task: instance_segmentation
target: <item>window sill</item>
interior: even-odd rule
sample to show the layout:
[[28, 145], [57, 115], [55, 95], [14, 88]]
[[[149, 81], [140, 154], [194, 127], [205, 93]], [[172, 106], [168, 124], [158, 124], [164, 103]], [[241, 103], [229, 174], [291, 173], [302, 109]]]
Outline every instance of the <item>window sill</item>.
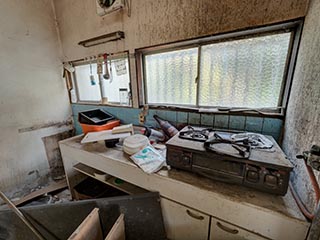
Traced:
[[249, 116], [253, 116], [266, 117], [273, 118], [284, 119], [284, 109], [279, 109], [279, 112], [275, 112], [275, 110], [261, 110], [237, 108], [224, 108], [226, 109], [220, 108], [204, 108], [190, 107], [180, 106], [166, 105], [168, 106], [162, 105], [149, 105], [149, 109], [162, 110], [189, 112], [197, 113], [202, 114], [213, 114], [218, 115], [216, 114], [227, 115], [234, 115]]
[[77, 101], [79, 102], [71, 103], [72, 104], [90, 105], [99, 106], [114, 107], [129, 108], [133, 108], [133, 106], [131, 105], [122, 105], [115, 103], [109, 103], [107, 104], [99, 102], [93, 102]]

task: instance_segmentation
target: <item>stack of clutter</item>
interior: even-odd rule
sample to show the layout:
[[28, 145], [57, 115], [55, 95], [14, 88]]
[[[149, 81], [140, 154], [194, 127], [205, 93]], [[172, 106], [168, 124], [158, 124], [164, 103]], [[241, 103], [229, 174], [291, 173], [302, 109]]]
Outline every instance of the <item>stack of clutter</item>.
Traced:
[[148, 173], [153, 173], [159, 171], [166, 164], [166, 160], [150, 143], [148, 137], [139, 134], [135, 134], [135, 135], [130, 136], [125, 139], [123, 145], [123, 151], [129, 155], [131, 155], [131, 157], [130, 157], [134, 162], [136, 164], [145, 172]]
[[[142, 169], [145, 173], [154, 173], [158, 171], [163, 167], [166, 166], [166, 146], [156, 143], [165, 141], [177, 134], [178, 130], [167, 121], [155, 115], [154, 117], [161, 127], [162, 131], [155, 130], [149, 127], [140, 128], [140, 134], [134, 134], [133, 124], [119, 126], [121, 121], [115, 119], [111, 114], [99, 109], [97, 109], [88, 111], [79, 113], [79, 121], [83, 129], [83, 133], [87, 133], [81, 142], [82, 144], [100, 141], [104, 141], [107, 148], [119, 147], [127, 154], [129, 155], [131, 160]], [[86, 125], [92, 125], [89, 127]]]

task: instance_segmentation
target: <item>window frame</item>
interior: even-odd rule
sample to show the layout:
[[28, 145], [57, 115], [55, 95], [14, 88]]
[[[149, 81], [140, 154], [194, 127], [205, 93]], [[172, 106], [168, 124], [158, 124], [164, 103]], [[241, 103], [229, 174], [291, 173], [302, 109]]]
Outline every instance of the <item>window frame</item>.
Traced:
[[[200, 108], [203, 109], [217, 108], [219, 106], [213, 106], [207, 107], [203, 106], [199, 106], [199, 87], [201, 48], [203, 46], [216, 43], [238, 40], [270, 35], [280, 33], [291, 32], [292, 35], [290, 40], [285, 68], [279, 98], [278, 107], [274, 108], [266, 108], [251, 111], [250, 115], [259, 115], [263, 112], [269, 115], [280, 116], [284, 116], [285, 114], [288, 102], [292, 81], [301, 35], [303, 24], [303, 19], [297, 19], [297, 20], [265, 26], [237, 31], [219, 34], [193, 39], [169, 43], [167, 44], [153, 46], [145, 48], [136, 49], [136, 64], [138, 91], [138, 98], [139, 106], [147, 105], [151, 108], [157, 108], [180, 109], [190, 111], [199, 111]], [[146, 83], [144, 78], [145, 74], [145, 55], [174, 51], [196, 47], [198, 48], [197, 78], [197, 90], [196, 105], [186, 105], [168, 104], [164, 105], [147, 103], [147, 92]], [[238, 110], [244, 108], [230, 107], [230, 109]], [[250, 108], [248, 108], [245, 112], [250, 112]]]
[[[128, 61], [129, 79], [129, 92], [131, 95], [130, 99], [131, 103], [128, 105], [122, 105], [119, 103], [112, 102], [104, 103], [101, 101], [88, 100], [86, 101], [80, 100], [79, 96], [79, 87], [76, 79], [76, 75], [75, 70], [71, 75], [72, 80], [74, 87], [75, 85], [75, 90], [77, 98], [77, 100], [75, 104], [98, 105], [105, 106], [113, 106], [118, 107], [131, 108], [133, 107], [132, 86], [131, 71], [130, 60], [130, 56], [129, 51], [124, 51], [122, 52], [108, 54], [108, 59], [114, 60], [123, 58], [121, 57], [123, 56], [127, 56]], [[76, 67], [77, 66], [87, 65], [91, 63], [93, 64], [97, 64], [97, 58], [93, 59], [95, 60], [90, 60], [90, 56], [89, 58], [80, 59], [72, 61], [71, 62], [72, 66]], [[101, 95], [102, 93], [101, 84], [98, 84]]]

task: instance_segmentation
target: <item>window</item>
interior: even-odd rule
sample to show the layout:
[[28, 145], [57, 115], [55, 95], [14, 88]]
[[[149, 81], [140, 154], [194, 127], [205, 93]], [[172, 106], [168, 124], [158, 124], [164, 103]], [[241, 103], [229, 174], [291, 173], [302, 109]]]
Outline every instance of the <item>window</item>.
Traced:
[[79, 63], [75, 63], [74, 81], [75, 81], [77, 88], [77, 94], [79, 102], [107, 103], [114, 104], [118, 104], [127, 106], [131, 104], [131, 100], [129, 63], [128, 59], [128, 55], [113, 56], [107, 59], [109, 78], [110, 79], [106, 79], [102, 76], [106, 73], [105, 63], [103, 61], [102, 68], [103, 73], [99, 75], [97, 72], [97, 67], [98, 65], [96, 60], [91, 62], [85, 61]]
[[[97, 102], [101, 101], [101, 95], [99, 83], [98, 81], [97, 68], [96, 64], [90, 63], [92, 64], [87, 64], [76, 66], [75, 67], [75, 78], [77, 85], [78, 93], [78, 97], [80, 101], [93, 101]], [[92, 72], [93, 78], [91, 82], [90, 77], [91, 73], [90, 72], [90, 67]]]
[[248, 108], [274, 108], [278, 106], [284, 74], [291, 36], [291, 33], [281, 33], [272, 35], [212, 44], [201, 47], [200, 69], [199, 92], [199, 105], [202, 106], [243, 107]]
[[277, 111], [283, 107], [286, 88], [289, 68], [292, 63], [291, 58], [294, 39], [298, 37], [297, 23], [287, 25], [275, 26], [266, 28], [235, 33], [181, 43], [164, 46], [140, 50], [141, 62], [143, 71], [144, 101], [150, 105], [169, 105], [197, 107], [221, 107], [255, 109], [272, 109]]
[[181, 50], [163, 53], [147, 55], [145, 57], [145, 71], [147, 83], [146, 85], [147, 89], [148, 103], [155, 104], [153, 103], [168, 104], [176, 103], [183, 105], [193, 105], [196, 101], [196, 90], [195, 79], [197, 75], [197, 48], [189, 48], [191, 49]]

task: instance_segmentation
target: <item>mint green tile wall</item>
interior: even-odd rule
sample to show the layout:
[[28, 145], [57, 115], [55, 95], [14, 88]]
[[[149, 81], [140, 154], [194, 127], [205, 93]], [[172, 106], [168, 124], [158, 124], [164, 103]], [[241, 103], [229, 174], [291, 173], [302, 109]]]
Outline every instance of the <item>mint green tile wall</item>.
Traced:
[[[207, 127], [211, 127], [219, 129], [226, 129], [242, 131], [252, 131], [273, 136], [277, 140], [279, 140], [280, 135], [283, 125], [283, 120], [279, 119], [271, 118], [227, 115], [216, 114], [208, 114], [192, 113], [176, 111], [160, 110], [150, 109], [146, 118], [146, 125], [155, 127], [159, 127], [153, 116], [155, 114], [171, 122], [172, 124], [177, 125], [183, 123]], [[140, 109], [127, 108], [103, 106], [86, 105], [78, 104], [72, 104], [72, 108], [76, 133], [81, 135], [82, 129], [78, 122], [78, 113], [82, 111], [98, 108], [104, 109], [118, 118], [125, 124], [132, 123], [139, 126], [139, 117]]]

